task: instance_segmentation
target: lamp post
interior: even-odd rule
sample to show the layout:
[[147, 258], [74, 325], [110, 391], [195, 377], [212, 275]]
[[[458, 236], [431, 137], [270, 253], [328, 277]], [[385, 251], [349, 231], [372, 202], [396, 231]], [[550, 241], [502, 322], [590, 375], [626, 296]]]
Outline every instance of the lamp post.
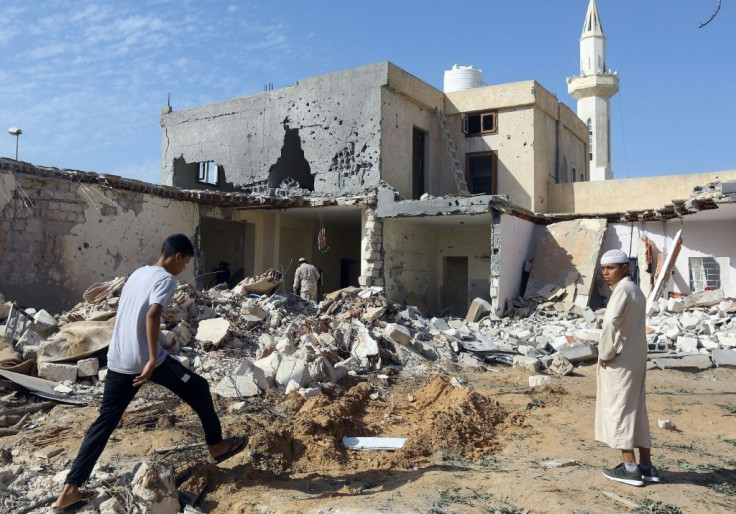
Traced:
[[19, 137], [22, 133], [21, 129], [17, 127], [10, 127], [7, 132], [11, 135], [17, 136], [16, 137], [15, 159], [17, 162], [18, 158], [18, 151]]

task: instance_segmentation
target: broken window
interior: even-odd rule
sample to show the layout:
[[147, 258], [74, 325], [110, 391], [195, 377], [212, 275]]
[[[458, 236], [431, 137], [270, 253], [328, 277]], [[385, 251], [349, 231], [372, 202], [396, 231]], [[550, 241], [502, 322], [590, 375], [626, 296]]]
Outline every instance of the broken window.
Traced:
[[468, 114], [470, 115], [462, 114], [462, 129], [466, 136], [476, 136], [486, 134], [497, 133], [497, 112], [485, 112], [487, 113]]
[[706, 257], [689, 257], [690, 285], [691, 292], [701, 292], [707, 290], [711, 290], [720, 289], [723, 282], [727, 283], [729, 277], [723, 274], [727, 274], [730, 267], [730, 259], [727, 257], [722, 258]]
[[218, 186], [219, 176], [218, 169], [219, 167], [212, 161], [198, 163], [198, 171], [197, 182], [199, 183], [211, 185]]
[[479, 153], [467, 154], [466, 179], [470, 193], [476, 194], [480, 193], [489, 194], [497, 194], [497, 184], [496, 157], [494, 152], [483, 152]]

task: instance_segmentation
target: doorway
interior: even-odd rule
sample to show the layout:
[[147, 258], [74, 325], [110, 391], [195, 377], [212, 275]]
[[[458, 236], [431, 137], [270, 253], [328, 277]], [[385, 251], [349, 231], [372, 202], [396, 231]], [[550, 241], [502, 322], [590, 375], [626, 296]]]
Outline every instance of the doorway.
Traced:
[[468, 257], [445, 257], [443, 264], [444, 307], [448, 311], [454, 316], [463, 317], [466, 315], [468, 307]]
[[200, 222], [201, 232], [200, 249], [203, 255], [204, 265], [203, 270], [204, 274], [202, 282], [205, 288], [209, 288], [219, 283], [227, 282], [231, 288], [245, 277], [253, 275], [253, 257], [255, 242], [255, 230], [252, 224], [232, 221], [207, 218], [202, 218]]

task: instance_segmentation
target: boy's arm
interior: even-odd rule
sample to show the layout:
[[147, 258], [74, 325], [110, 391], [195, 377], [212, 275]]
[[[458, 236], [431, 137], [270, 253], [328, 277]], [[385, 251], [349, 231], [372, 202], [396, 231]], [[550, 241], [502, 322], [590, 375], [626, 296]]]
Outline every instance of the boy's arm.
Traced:
[[132, 386], [137, 387], [141, 385], [149, 379], [155, 369], [158, 350], [158, 341], [160, 329], [161, 314], [163, 310], [163, 306], [154, 302], [150, 307], [146, 315], [146, 331], [149, 355], [149, 359], [140, 375], [135, 378]]

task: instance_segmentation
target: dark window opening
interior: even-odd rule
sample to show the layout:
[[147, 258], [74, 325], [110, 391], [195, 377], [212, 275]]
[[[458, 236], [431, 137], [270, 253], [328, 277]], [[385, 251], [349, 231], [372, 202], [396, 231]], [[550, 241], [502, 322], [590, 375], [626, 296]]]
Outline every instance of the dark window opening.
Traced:
[[589, 160], [593, 161], [593, 133], [592, 120], [588, 117], [587, 124], [589, 137], [588, 144], [589, 156]]
[[497, 133], [497, 112], [487, 112], [485, 113], [481, 113], [466, 115], [462, 115], [462, 128], [466, 136], [475, 136], [479, 135]]
[[198, 169], [197, 182], [203, 184], [218, 186], [219, 182], [219, 167], [213, 161], [204, 162], [198, 163]]
[[419, 199], [425, 192], [424, 181], [425, 183], [426, 139], [426, 133], [418, 128], [414, 127], [412, 137], [412, 199]]
[[480, 193], [489, 194], [497, 194], [497, 175], [495, 163], [496, 159], [494, 152], [482, 152], [484, 153], [467, 154], [466, 179], [470, 193], [476, 194]]

